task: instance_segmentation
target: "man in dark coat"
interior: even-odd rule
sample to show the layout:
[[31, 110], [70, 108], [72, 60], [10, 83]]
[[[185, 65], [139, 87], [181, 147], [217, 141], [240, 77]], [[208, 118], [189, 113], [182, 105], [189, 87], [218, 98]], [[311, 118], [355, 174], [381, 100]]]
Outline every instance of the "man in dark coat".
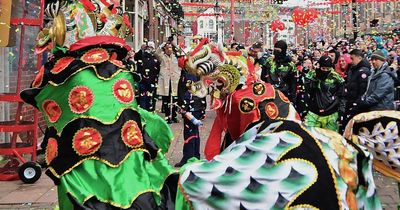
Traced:
[[347, 76], [345, 84], [344, 94], [344, 98], [346, 102], [346, 106], [345, 113], [343, 113], [341, 125], [343, 129], [349, 120], [354, 116], [360, 113], [366, 111], [357, 105], [356, 101], [360, 100], [363, 95], [366, 91], [368, 80], [368, 78], [371, 73], [371, 67], [367, 59], [365, 59], [362, 51], [358, 49], [355, 49], [350, 52], [351, 60], [351, 66], [347, 72]]
[[297, 80], [297, 71], [295, 68], [294, 64], [291, 59], [287, 54], [287, 45], [285, 41], [281, 40], [275, 43], [273, 52], [274, 56], [273, 58], [268, 58], [266, 64], [262, 65], [261, 80], [271, 84], [277, 89], [284, 93], [293, 104], [296, 98]]
[[135, 55], [135, 60], [137, 63], [137, 72], [141, 77], [141, 81], [139, 82], [138, 89], [139, 96], [138, 97], [138, 103], [140, 107], [149, 111], [154, 111], [156, 103], [156, 95], [157, 83], [160, 70], [160, 63], [157, 59], [154, 54], [155, 50], [154, 42], [149, 41], [146, 45], [142, 46], [141, 50], [138, 51]]
[[373, 67], [371, 74], [368, 79], [367, 91], [357, 103], [364, 109], [368, 111], [385, 110], [394, 110], [394, 81], [396, 77], [390, 69], [385, 56], [383, 52], [379, 50], [376, 51], [371, 54], [371, 60]]

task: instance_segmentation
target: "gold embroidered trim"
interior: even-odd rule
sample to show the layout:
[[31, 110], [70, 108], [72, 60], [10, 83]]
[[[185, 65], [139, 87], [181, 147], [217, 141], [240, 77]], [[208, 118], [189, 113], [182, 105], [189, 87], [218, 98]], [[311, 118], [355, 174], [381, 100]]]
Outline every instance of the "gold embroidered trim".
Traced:
[[45, 69], [44, 70], [44, 66], [43, 64], [39, 71], [37, 75], [35, 77], [34, 81], [32, 83], [32, 87], [36, 88], [40, 87], [43, 82], [44, 73]]
[[193, 206], [192, 202], [190, 201], [189, 196], [185, 191], [181, 183], [181, 175], [178, 180], [178, 187], [181, 192], [183, 196], [185, 201], [188, 203], [190, 210], [193, 210], [194, 209]]
[[[104, 200], [100, 198], [96, 197], [99, 201], [103, 203], [107, 203], [111, 205], [119, 208], [126, 209], [130, 207], [137, 198], [141, 195], [145, 193], [152, 192], [153, 192], [154, 194], [155, 190], [145, 190], [140, 192], [139, 192], [134, 196], [130, 202], [130, 204], [125, 206], [122, 205], [109, 200]], [[93, 194], [89, 195], [83, 200], [83, 204], [91, 198], [96, 196]], [[76, 196], [74, 196], [72, 192], [67, 191], [70, 195], [76, 198]]]
[[[58, 74], [62, 72], [64, 70], [75, 60], [75, 58], [70, 56], [66, 56], [61, 58], [55, 63], [53, 67], [50, 71], [52, 74]], [[56, 68], [57, 66], [60, 62], [63, 62], [61, 61], [68, 62], [68, 64], [67, 64], [61, 68], [56, 71], [55, 69], [54, 71], [55, 66]], [[65, 60], [67, 61], [64, 61]]]
[[[48, 141], [48, 143], [46, 147], [45, 154], [45, 160], [47, 165], [51, 164], [50, 163], [54, 158], [58, 156], [58, 144], [56, 139], [54, 138], [49, 138]], [[49, 152], [55, 152], [55, 154], [50, 160], [49, 155], [50, 155]], [[55, 147], [54, 149], [54, 144], [50, 143], [52, 142], [55, 142]], [[49, 151], [49, 150], [53, 150], [54, 151]], [[50, 148], [51, 147], [53, 148]]]
[[[103, 48], [93, 48], [84, 53], [80, 58], [80, 60], [87, 64], [102, 63], [108, 60], [109, 60], [110, 56], [107, 51]], [[88, 60], [91, 59], [92, 59], [92, 61]], [[104, 54], [104, 58], [102, 57]], [[97, 54], [96, 52], [97, 50]]]
[[286, 96], [280, 91], [278, 91], [278, 95], [281, 100], [286, 103], [290, 103], [290, 100], [286, 97], [288, 96]]
[[[42, 105], [42, 109], [45, 114], [45, 115], [47, 119], [50, 123], [56, 123], [58, 121], [62, 114], [62, 110], [61, 108], [56, 101], [48, 99], [47, 99], [43, 101]], [[47, 104], [48, 106], [50, 103], [54, 103], [59, 110], [59, 113], [57, 113], [57, 111], [53, 109], [49, 112]], [[50, 116], [50, 114], [54, 114], [56, 115]], [[46, 104], [46, 108], [45, 106]], [[54, 119], [55, 118], [57, 119]]]
[[[100, 132], [96, 129], [92, 127], [84, 127], [76, 131], [72, 139], [72, 147], [76, 153], [80, 156], [87, 156], [93, 154], [98, 151], [101, 147], [103, 140], [102, 142], [102, 137]], [[82, 132], [90, 132], [88, 131], [93, 131], [90, 134], [90, 140], [87, 141], [91, 141], [86, 143], [96, 143], [94, 148], [90, 149], [92, 150], [87, 149], [85, 149], [89, 151], [88, 153], [84, 153], [81, 151], [77, 151], [80, 149], [75, 147], [77, 146], [75, 144], [79, 143], [80, 144], [84, 142], [80, 141], [82, 142], [77, 142], [78, 140], [76, 139], [78, 134], [79, 134]], [[94, 133], [95, 134], [99, 136], [98, 142], [91, 137]]]
[[[307, 160], [298, 158], [291, 158], [283, 161], [279, 161], [279, 163], [283, 163], [293, 161], [297, 161], [304, 162], [311, 165], [310, 166], [314, 169], [314, 174], [316, 174], [316, 176], [314, 180], [307, 186], [301, 190], [295, 195], [294, 196], [287, 204], [285, 209], [290, 208], [290, 205], [301, 195], [312, 186], [317, 182], [319, 175], [318, 171], [315, 165], [311, 162]], [[301, 204], [304, 205], [309, 205], [307, 204]], [[277, 161], [276, 163], [278, 163]]]
[[259, 96], [263, 95], [266, 91], [266, 88], [263, 83], [255, 82], [257, 83], [253, 83], [252, 86], [252, 91], [255, 96]]
[[353, 184], [358, 182], [357, 170], [351, 167], [350, 163], [356, 159], [355, 155], [351, 151], [347, 149], [348, 147], [353, 149], [353, 151], [356, 151], [352, 145], [345, 145], [342, 140], [342, 136], [336, 135], [335, 136], [335, 132], [318, 128], [314, 128], [320, 135], [325, 137], [329, 139], [328, 145], [338, 157], [338, 173], [341, 177], [342, 181], [347, 185], [347, 187], [345, 198], [351, 210], [354, 203], [356, 206], [357, 204], [355, 192], [358, 186]]
[[[277, 163], [285, 162], [287, 160], [281, 161], [279, 161], [282, 157], [292, 150], [300, 146], [303, 142], [303, 138], [300, 136], [296, 134], [291, 131], [281, 131], [277, 133], [279, 133], [288, 132], [296, 136], [301, 139], [301, 140], [300, 144], [294, 146], [288, 150], [287, 150], [281, 155], [279, 157], [276, 162]], [[300, 193], [295, 196], [293, 200], [288, 203], [287, 207], [289, 207], [291, 203], [292, 203], [303, 193], [317, 181], [317, 179], [313, 182], [313, 183]], [[334, 181], [334, 185], [338, 198], [339, 204], [341, 200], [340, 198], [339, 200], [339, 191], [337, 187], [337, 182], [336, 177], [333, 177], [332, 175], [332, 177]], [[322, 147], [318, 144], [319, 142], [317, 144], [322, 153], [322, 154], [325, 159], [326, 163], [327, 163], [332, 174], [333, 170], [327, 159], [325, 155], [322, 151]], [[294, 159], [297, 160], [302, 160], [309, 163], [313, 165], [315, 170], [317, 174], [317, 178], [319, 177], [319, 174], [313, 163], [307, 160], [303, 159], [295, 158], [290, 158], [292, 159], [287, 159], [290, 160]], [[308, 130], [306, 130], [303, 126], [299, 124], [301, 128], [307, 132], [314, 140], [315, 142], [315, 138], [310, 134]], [[339, 206], [341, 210], [341, 205], [339, 205]], [[278, 128], [280, 125], [277, 127]]]
[[[304, 139], [299, 135], [298, 135], [291, 131], [285, 130], [277, 132], [273, 133], [275, 134], [280, 134], [278, 135], [282, 134], [289, 133], [299, 139], [300, 139], [300, 142], [298, 144], [294, 144], [293, 146], [289, 148], [278, 157], [276, 161], [278, 163], [280, 159], [292, 150], [298, 147], [303, 143]], [[275, 130], [276, 129], [282, 125], [279, 125]]]
[[[128, 104], [133, 102], [135, 95], [132, 84], [127, 80], [123, 78], [121, 78], [114, 82], [114, 83], [112, 86], [112, 92], [115, 98], [121, 103]], [[123, 87], [122, 85], [126, 85], [128, 87]], [[119, 89], [122, 87], [124, 89]]]
[[273, 102], [268, 102], [265, 106], [265, 112], [268, 117], [273, 120], [277, 118], [279, 115], [280, 114], [278, 106]]
[[[256, 109], [257, 105], [256, 101], [252, 98], [247, 97], [243, 97], [243, 99], [242, 97], [238, 104], [239, 111], [244, 114], [248, 114], [252, 112], [252, 111]], [[248, 110], [244, 110], [248, 108], [245, 107], [246, 105], [250, 108]], [[253, 105], [250, 104], [252, 103]]]
[[121, 62], [123, 61], [117, 60], [108, 60], [109, 62], [116, 66], [120, 68], [126, 68], [126, 66]]
[[102, 162], [108, 166], [111, 167], [115, 167], [113, 168], [120, 166], [121, 162], [122, 163], [134, 152], [140, 151], [150, 154], [146, 149], [138, 148], [130, 151], [119, 163], [115, 164], [111, 163], [108, 161], [104, 159], [94, 156], [82, 159], [61, 174], [61, 175], [57, 173], [53, 167], [49, 166], [48, 170], [50, 170], [52, 174], [56, 177], [60, 179], [61, 177], [62, 176], [68, 173], [83, 162], [87, 160], [97, 160]]
[[[121, 138], [125, 145], [131, 148], [137, 148], [142, 146], [143, 144], [143, 140], [142, 133], [136, 121], [132, 120], [127, 120], [122, 127], [121, 132]], [[136, 138], [138, 142], [139, 143], [135, 145], [132, 141]], [[133, 129], [134, 129], [134, 131], [130, 130]]]
[[288, 210], [294, 210], [299, 208], [302, 209], [306, 208], [309, 209], [315, 210], [319, 210], [319, 208], [317, 208], [311, 205], [307, 204], [298, 204], [300, 205], [296, 205], [288, 208], [290, 209]]
[[[95, 97], [92, 90], [88, 87], [83, 85], [81, 85], [73, 88], [69, 93], [68, 98], [68, 102], [71, 112], [75, 113], [76, 114], [80, 114], [84, 113], [90, 109], [94, 102], [94, 97]], [[71, 101], [73, 100], [73, 96], [76, 96], [77, 92], [78, 94], [81, 94], [81, 91], [83, 91], [84, 91], [86, 95], [83, 95], [85, 96], [81, 98], [81, 96], [82, 95], [78, 95], [79, 99], [78, 103], [72, 103]], [[83, 107], [82, 111], [77, 109], [76, 105], [80, 105], [83, 106], [87, 105], [87, 107]], [[78, 89], [82, 89], [79, 93], [77, 91]], [[74, 93], [75, 95], [72, 94]]]
[[[174, 172], [171, 172], [167, 175], [162, 183], [162, 185], [158, 188], [158, 192], [157, 190], [145, 190], [137, 193], [130, 202], [131, 203], [127, 206], [123, 206], [114, 202], [108, 200], [104, 200], [97, 197], [96, 198], [101, 202], [110, 204], [116, 207], [123, 208], [125, 209], [131, 207], [134, 201], [141, 195], [145, 193], [151, 192], [156, 194], [159, 196], [160, 196], [160, 192], [159, 192], [163, 187], [165, 185], [165, 181], [173, 174], [177, 172], [176, 171], [172, 171]], [[83, 200], [83, 203], [96, 195], [93, 194], [88, 196]], [[67, 191], [70, 195], [76, 198], [76, 196], [74, 196], [72, 192]]]
[[318, 146], [328, 166], [331, 173], [332, 178], [334, 182], [334, 185], [337, 196], [339, 209], [342, 209], [342, 206], [340, 194], [340, 189], [339, 191], [336, 175], [334, 170], [330, 164], [328, 159], [324, 151], [323, 151], [321, 143], [314, 137], [310, 131], [303, 126], [304, 125], [299, 124], [301, 128], [309, 134]]
[[109, 80], [113, 79], [114, 76], [121, 72], [125, 72], [129, 73], [130, 71], [126, 69], [119, 69], [115, 72], [109, 77], [107, 78], [102, 76], [98, 74], [98, 72], [97, 68], [93, 65], [89, 65], [84, 67], [83, 67], [77, 70], [71, 74], [67, 77], [65, 79], [63, 82], [59, 83], [58, 84], [52, 81], [49, 81], [48, 83], [56, 87], [62, 85], [71, 77], [78, 73], [79, 73], [84, 70], [88, 70], [89, 68], [93, 70], [96, 75], [96, 77], [102, 80], [108, 81]]
[[[109, 125], [113, 124], [117, 121], [118, 121], [122, 113], [126, 110], [132, 110], [138, 112], [136, 108], [132, 107], [122, 107], [122, 108], [119, 113], [118, 113], [113, 121], [107, 122], [92, 116], [78, 116], [73, 118], [65, 124], [64, 128], [70, 123], [75, 120], [80, 119], [88, 119], [95, 120], [100, 122], [104, 125]], [[52, 127], [53, 128], [57, 131], [57, 135], [60, 137], [63, 129], [62, 128], [60, 132], [54, 125], [47, 126], [50, 128]]]

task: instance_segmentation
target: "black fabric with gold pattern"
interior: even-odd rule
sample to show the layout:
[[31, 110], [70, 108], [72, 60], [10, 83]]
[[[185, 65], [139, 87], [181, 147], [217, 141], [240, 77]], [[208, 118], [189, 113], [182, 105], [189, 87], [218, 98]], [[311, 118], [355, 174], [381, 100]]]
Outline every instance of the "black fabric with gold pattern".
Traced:
[[255, 103], [254, 99], [245, 97], [240, 100], [239, 106], [239, 110], [243, 113], [249, 113], [253, 111], [256, 107], [256, 101]]
[[[262, 121], [268, 120], [267, 121], [271, 122], [271, 120], [275, 120], [284, 119], [288, 117], [290, 108], [290, 103], [288, 103], [283, 100], [279, 97], [275, 97], [274, 99], [268, 99], [264, 100], [258, 104], [258, 109], [260, 109], [261, 117]], [[269, 103], [272, 103], [276, 105], [276, 107], [279, 107], [279, 111], [277, 116], [273, 119], [271, 119], [270, 114], [269, 116], [266, 109], [266, 105]], [[275, 91], [275, 96], [277, 96], [280, 94], [279, 93], [276, 89]]]
[[257, 96], [260, 96], [264, 94], [266, 90], [266, 88], [263, 83], [254, 83], [252, 86], [253, 90], [253, 94]]
[[[246, 129], [247, 130], [252, 127], [260, 123], [261, 122], [266, 122], [270, 124], [274, 122], [286, 119], [290, 113], [290, 103], [278, 96], [279, 95], [279, 91], [278, 90], [274, 90], [275, 92], [275, 96], [277, 97], [266, 99], [265, 99], [259, 102], [258, 105], [257, 109], [259, 109], [260, 115], [260, 120], [259, 120], [248, 125]], [[266, 108], [268, 104], [273, 104], [278, 108], [277, 111], [277, 115], [272, 120], [271, 115], [272, 114], [268, 114]]]
[[[145, 159], [150, 160], [156, 158], [158, 150], [158, 148], [144, 130], [140, 122], [140, 117], [139, 113], [130, 109], [126, 109], [115, 123], [111, 125], [105, 125], [98, 121], [90, 119], [77, 119], [68, 124], [63, 130], [60, 137], [56, 135], [57, 131], [53, 128], [49, 128], [46, 134], [46, 138], [56, 138], [58, 145], [58, 155], [51, 161], [49, 166], [53, 169], [56, 174], [52, 174], [58, 176], [78, 165], [79, 162], [85, 159], [96, 159], [114, 165], [119, 165], [132, 150], [140, 150], [145, 152]], [[77, 132], [85, 128], [90, 128], [98, 131], [102, 138], [101, 145], [94, 153], [86, 155], [82, 154], [79, 155], [73, 145], [73, 139]], [[126, 145], [122, 139], [121, 132], [122, 126], [128, 121], [135, 121], [140, 129], [142, 134], [143, 144], [142, 144], [135, 148]], [[95, 136], [89, 136], [88, 140]]]
[[[297, 197], [291, 205], [292, 206], [303, 204], [308, 204], [320, 209], [339, 209], [339, 198], [336, 191], [337, 187], [333, 183], [337, 183], [335, 175], [331, 169], [325, 155], [321, 150], [321, 146], [317, 144], [317, 140], [314, 138], [302, 127], [298, 123], [290, 121], [282, 121], [283, 123], [276, 128], [274, 132], [291, 131], [300, 136], [303, 140], [299, 146], [291, 150], [283, 156], [281, 157], [280, 162], [285, 160], [302, 158], [300, 159], [306, 160], [314, 164], [317, 169], [318, 173], [317, 181], [309, 188]], [[264, 129], [271, 124], [264, 122], [260, 129], [260, 131]], [[316, 201], [315, 197], [321, 198]]]
[[[49, 82], [56, 84], [60, 84], [64, 82], [72, 75], [80, 71], [85, 69], [89, 69], [96, 72], [96, 73], [100, 79], [108, 79], [112, 77], [119, 70], [124, 67], [120, 65], [126, 65], [124, 59], [127, 53], [125, 48], [121, 48], [117, 46], [113, 45], [107, 46], [95, 46], [88, 48], [75, 51], [68, 51], [68, 53], [63, 54], [57, 53], [54, 58], [45, 64], [45, 69], [42, 80], [38, 86], [30, 86], [34, 88], [39, 88], [45, 86]], [[85, 62], [81, 60], [84, 55], [88, 52], [95, 49], [104, 50], [108, 53], [108, 57], [110, 58], [106, 60], [100, 58], [98, 62]], [[61, 64], [57, 61], [69, 57], [76, 58], [65, 67], [61, 69], [64, 69], [56, 73], [52, 71], [55, 66]], [[127, 68], [124, 70], [129, 71]]]

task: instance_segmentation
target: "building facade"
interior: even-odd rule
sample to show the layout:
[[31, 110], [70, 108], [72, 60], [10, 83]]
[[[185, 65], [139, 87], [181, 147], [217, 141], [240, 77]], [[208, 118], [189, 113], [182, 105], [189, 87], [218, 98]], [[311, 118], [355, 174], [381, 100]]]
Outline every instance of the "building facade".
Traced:
[[223, 43], [224, 41], [224, 26], [223, 28], [224, 21], [223, 17], [214, 14], [216, 14], [215, 8], [209, 8], [203, 12], [204, 16], [199, 16], [196, 21], [197, 23], [197, 35], [199, 35], [203, 37], [206, 37], [218, 43]]
[[147, 40], [153, 41], [158, 45], [166, 41], [168, 37], [172, 35], [173, 31], [177, 30], [177, 26], [178, 24], [170, 12], [165, 2], [161, 0], [123, 0], [122, 3], [125, 9], [125, 12], [129, 14], [130, 20], [134, 30], [133, 36], [129, 37], [127, 41], [135, 50], [139, 50], [141, 45]]
[[[386, 1], [388, 2], [380, 1], [374, 2], [365, 2], [355, 3], [355, 5], [349, 4], [334, 4], [331, 6], [333, 10], [341, 11], [341, 14], [332, 16], [333, 20], [334, 20], [332, 33], [335, 38], [344, 37], [353, 38], [354, 31], [358, 32], [358, 36], [380, 33], [390, 33], [394, 30], [399, 28], [400, 22], [400, 1]], [[357, 9], [355, 13], [357, 18], [357, 27], [354, 27], [353, 22], [353, 8]]]
[[295, 30], [295, 24], [294, 24], [291, 16], [289, 15], [279, 15], [279, 19], [285, 24], [285, 26], [284, 30], [278, 32], [278, 40], [285, 40], [288, 45], [295, 45], [296, 41]]

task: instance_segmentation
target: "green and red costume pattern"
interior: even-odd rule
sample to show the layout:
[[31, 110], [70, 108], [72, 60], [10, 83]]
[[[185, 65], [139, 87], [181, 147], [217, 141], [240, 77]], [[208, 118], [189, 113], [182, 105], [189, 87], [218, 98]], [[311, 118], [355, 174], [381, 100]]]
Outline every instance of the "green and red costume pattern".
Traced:
[[[76, 43], [65, 53], [57, 52], [54, 59], [44, 65], [30, 88], [23, 91], [20, 96], [27, 102], [38, 108], [43, 114], [49, 128], [47, 132], [48, 140], [46, 151], [46, 160], [49, 167], [46, 173], [51, 177], [58, 186], [58, 193], [60, 209], [79, 209], [90, 208], [94, 206], [112, 206], [127, 209], [138, 207], [150, 209], [160, 206], [173, 205], [175, 201], [168, 195], [170, 190], [166, 182], [171, 182], [171, 187], [176, 189], [176, 181], [177, 175], [164, 156], [168, 149], [170, 142], [173, 138], [171, 130], [164, 120], [157, 115], [139, 108], [134, 99], [134, 81], [131, 73], [125, 66], [124, 58], [128, 52], [123, 40], [115, 37], [94, 37], [80, 40]], [[95, 44], [97, 38], [102, 44]], [[104, 44], [104, 39], [109, 41]]]

